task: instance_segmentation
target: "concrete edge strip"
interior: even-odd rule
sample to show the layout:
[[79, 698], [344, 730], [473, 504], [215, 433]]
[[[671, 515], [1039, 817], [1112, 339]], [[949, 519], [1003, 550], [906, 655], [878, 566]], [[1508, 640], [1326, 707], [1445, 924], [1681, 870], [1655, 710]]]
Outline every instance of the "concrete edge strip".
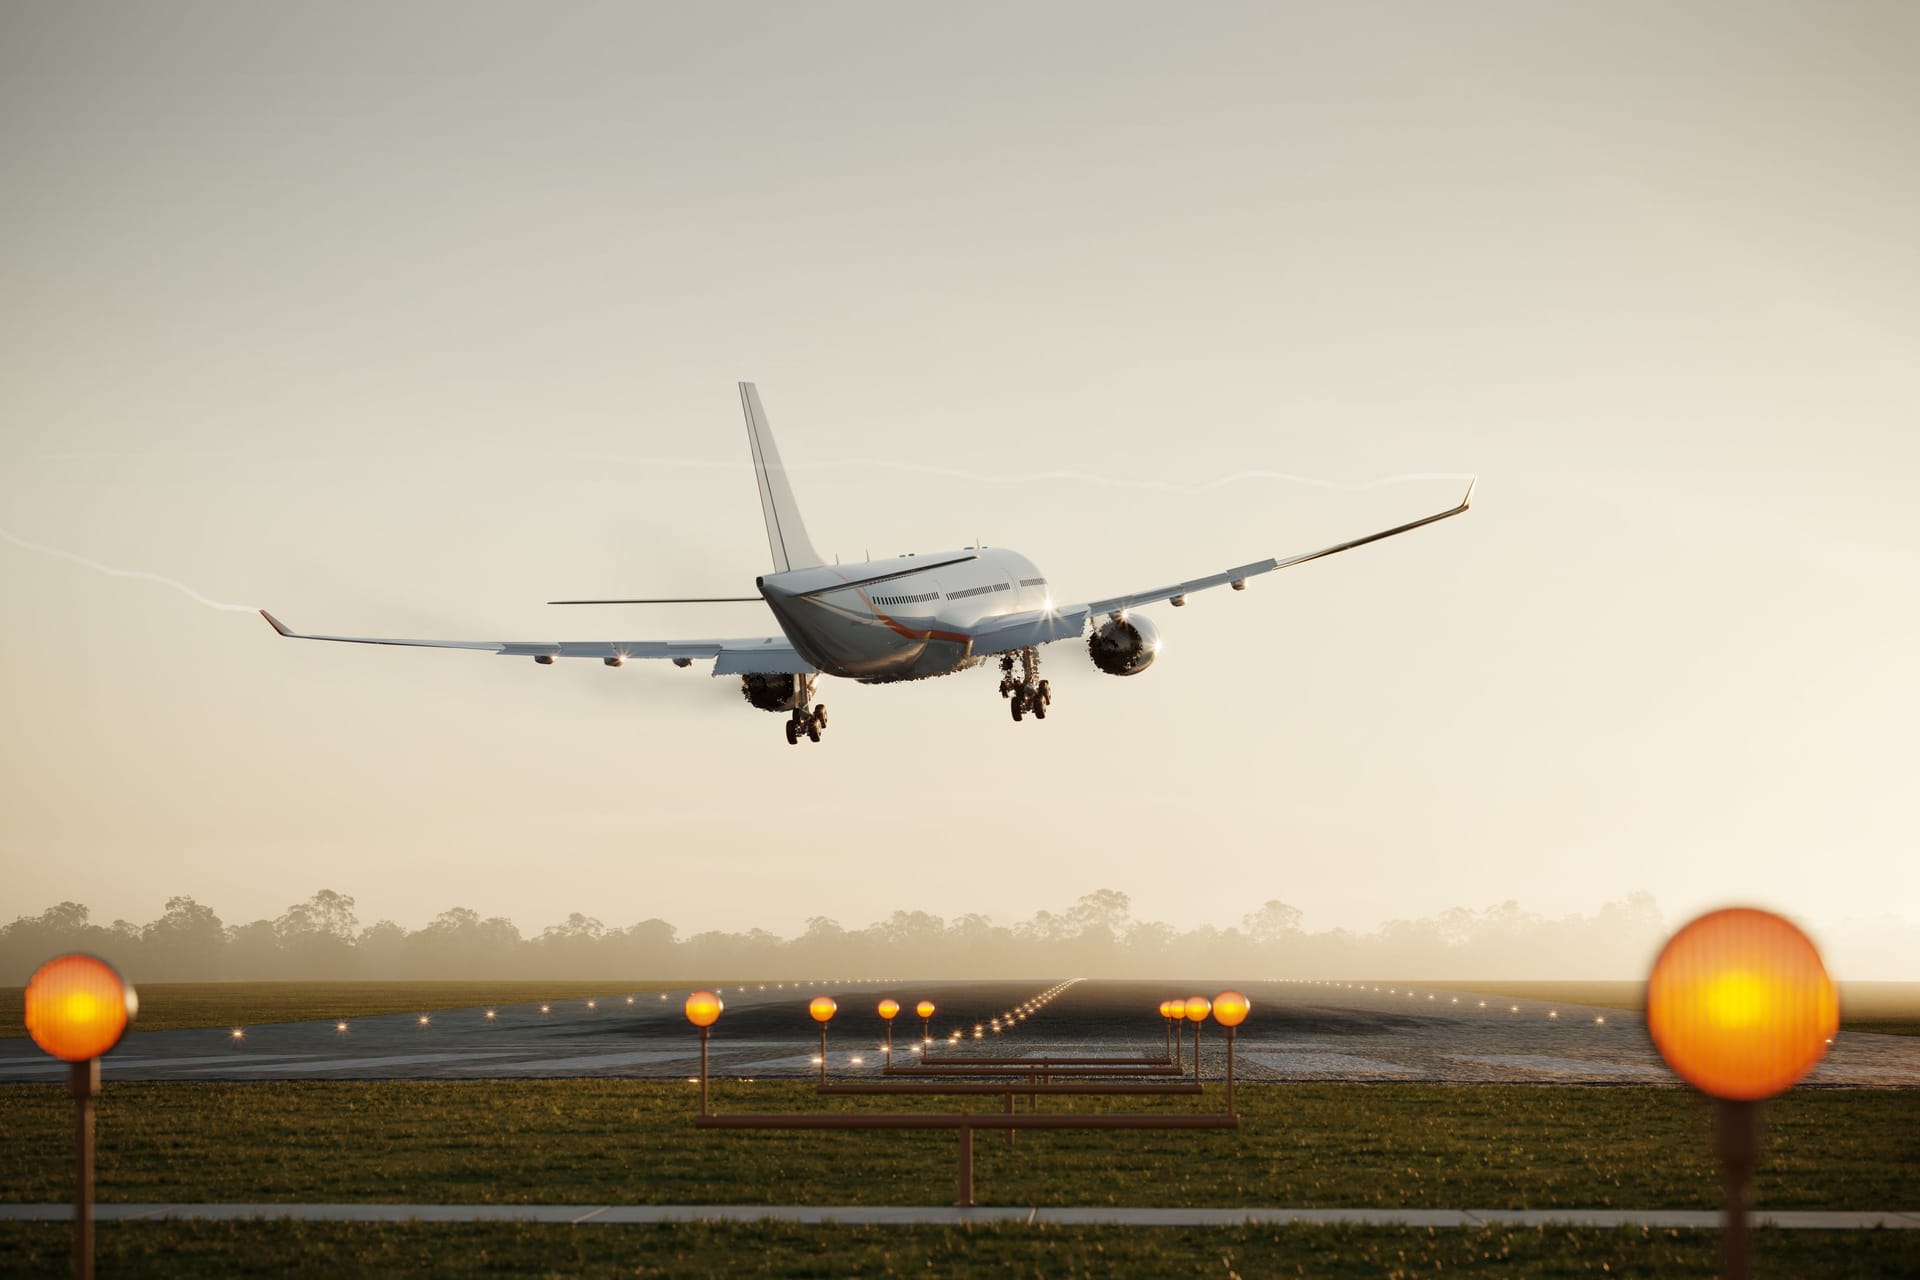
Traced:
[[[290, 1203], [111, 1203], [95, 1206], [99, 1222], [296, 1220], [319, 1222], [451, 1223], [513, 1221], [571, 1225], [628, 1225], [673, 1222], [785, 1222], [804, 1225], [957, 1225], [996, 1222], [1033, 1226], [1132, 1226], [1337, 1225], [1432, 1228], [1572, 1226], [1598, 1228], [1633, 1226], [1660, 1229], [1715, 1230], [1721, 1221], [1715, 1210], [1271, 1208], [920, 1206], [641, 1205]], [[1779, 1210], [1754, 1212], [1752, 1225], [1777, 1230], [1920, 1230], [1920, 1212]], [[0, 1203], [0, 1221], [71, 1221], [72, 1207], [65, 1203]]]

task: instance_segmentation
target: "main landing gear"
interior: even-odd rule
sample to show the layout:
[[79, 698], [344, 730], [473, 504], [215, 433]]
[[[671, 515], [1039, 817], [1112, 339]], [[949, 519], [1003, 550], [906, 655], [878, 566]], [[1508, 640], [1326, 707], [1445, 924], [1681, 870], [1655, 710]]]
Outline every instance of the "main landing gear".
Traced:
[[790, 745], [796, 744], [802, 736], [815, 743], [820, 741], [827, 723], [827, 711], [824, 704], [816, 704], [810, 713], [803, 708], [793, 709], [785, 726], [786, 739]]
[[[1009, 702], [1012, 719], [1020, 723], [1029, 711], [1037, 719], [1045, 719], [1051, 700], [1050, 681], [1038, 678], [1039, 658], [1037, 650], [1030, 647], [1013, 654], [1002, 654], [1000, 664], [1003, 673], [999, 688], [1001, 696]], [[1016, 661], [1019, 669], [1016, 679]]]

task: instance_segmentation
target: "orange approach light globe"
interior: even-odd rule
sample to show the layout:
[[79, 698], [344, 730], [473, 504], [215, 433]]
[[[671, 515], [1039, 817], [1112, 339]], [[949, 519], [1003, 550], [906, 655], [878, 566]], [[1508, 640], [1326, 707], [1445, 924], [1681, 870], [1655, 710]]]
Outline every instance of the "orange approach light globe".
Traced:
[[916, 1012], [923, 1020], [932, 1018], [936, 1007], [930, 1000], [921, 1000], [916, 1007]]
[[896, 1017], [900, 1010], [900, 1006], [897, 1001], [889, 998], [881, 1001], [878, 1006], [878, 1013], [884, 1020], [891, 1021]]
[[1205, 997], [1196, 995], [1185, 1001], [1182, 1007], [1185, 1017], [1189, 1020], [1196, 1023], [1203, 1022], [1211, 1011], [1211, 1002]]
[[1783, 1092], [1799, 1081], [1824, 1055], [1838, 1025], [1837, 991], [1811, 941], [1796, 927], [1778, 915], [1752, 908], [1729, 908], [1698, 917], [1671, 938], [1657, 960], [1647, 985], [1646, 1010], [1647, 1027], [1661, 1056], [1682, 1077], [1708, 1095], [1735, 1101], [1756, 1101]]
[[1230, 990], [1221, 993], [1215, 997], [1212, 1003], [1212, 1015], [1222, 1026], [1230, 1028], [1236, 1027], [1244, 1021], [1250, 1011], [1250, 1001], [1244, 994]]
[[34, 973], [24, 991], [24, 1025], [33, 1041], [48, 1054], [69, 1062], [82, 1062], [101, 1056], [118, 1044], [137, 1009], [137, 995], [110, 964], [92, 955], [73, 953], [50, 960]]
[[712, 1026], [724, 1010], [723, 1000], [714, 992], [702, 990], [692, 993], [685, 1002], [685, 1012], [688, 1019], [695, 1026], [703, 1029]]
[[809, 1011], [812, 1018], [818, 1022], [824, 1023], [829, 1021], [837, 1011], [837, 1003], [830, 997], [824, 995], [816, 997], [810, 1002]]

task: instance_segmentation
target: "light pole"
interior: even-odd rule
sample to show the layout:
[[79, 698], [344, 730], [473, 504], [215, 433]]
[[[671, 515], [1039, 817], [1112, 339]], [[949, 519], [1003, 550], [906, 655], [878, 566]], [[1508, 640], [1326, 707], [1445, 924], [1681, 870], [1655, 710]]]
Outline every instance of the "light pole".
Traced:
[[923, 999], [916, 1004], [915, 1013], [923, 1019], [923, 1031], [922, 1052], [924, 1056], [930, 1047], [930, 1020], [937, 1009], [933, 1001]]
[[820, 1080], [823, 1085], [826, 1081], [826, 1052], [828, 1024], [837, 1011], [837, 1004], [831, 997], [823, 995], [814, 998], [809, 1004], [809, 1013], [820, 1026]]
[[1182, 1006], [1185, 1018], [1193, 1024], [1193, 1042], [1195, 1083], [1201, 1082], [1200, 1032], [1211, 1009], [1211, 1003], [1203, 996], [1196, 995], [1187, 999]]
[[1645, 1023], [1656, 1047], [1673, 1071], [1716, 1101], [1714, 1151], [1722, 1166], [1724, 1267], [1727, 1280], [1748, 1280], [1751, 1264], [1747, 1217], [1761, 1128], [1760, 1102], [1793, 1086], [1822, 1058], [1838, 1026], [1838, 995], [1811, 940], [1779, 915], [1751, 908], [1728, 908], [1703, 915], [1682, 928], [1665, 945], [1648, 980]]
[[1234, 1087], [1234, 1052], [1237, 1027], [1244, 1021], [1250, 1011], [1250, 1002], [1245, 995], [1231, 989], [1218, 994], [1212, 1002], [1212, 1014], [1224, 1029], [1227, 1042], [1226, 1077], [1227, 1112], [1236, 1115]]
[[42, 1050], [69, 1063], [74, 1112], [75, 1158], [74, 1271], [79, 1280], [90, 1280], [93, 1275], [93, 1192], [94, 1100], [99, 1091], [99, 1057], [117, 1045], [138, 1009], [137, 993], [108, 962], [86, 953], [70, 953], [52, 959], [35, 971], [24, 991], [24, 1020], [29, 1035]]
[[700, 1031], [700, 1113], [703, 1117], [709, 1113], [708, 1098], [708, 1042], [711, 1028], [724, 1009], [724, 1003], [715, 992], [701, 990], [690, 994], [684, 1006], [687, 1018]]
[[886, 1025], [885, 1059], [887, 1067], [891, 1068], [892, 1036], [892, 1022], [901, 1009], [899, 1003], [891, 998], [885, 998], [879, 1002], [877, 1010]]

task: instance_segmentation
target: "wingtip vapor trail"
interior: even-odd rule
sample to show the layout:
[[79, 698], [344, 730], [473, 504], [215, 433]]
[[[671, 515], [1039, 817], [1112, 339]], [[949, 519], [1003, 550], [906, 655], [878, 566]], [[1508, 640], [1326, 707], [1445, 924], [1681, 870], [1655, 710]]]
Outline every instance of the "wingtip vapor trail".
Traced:
[[66, 550], [35, 542], [0, 527], [0, 538], [28, 551], [77, 564], [106, 576], [147, 581], [167, 587], [184, 595], [198, 604], [219, 611], [250, 613], [257, 611], [253, 606], [217, 601], [172, 578], [140, 570], [116, 568]]

